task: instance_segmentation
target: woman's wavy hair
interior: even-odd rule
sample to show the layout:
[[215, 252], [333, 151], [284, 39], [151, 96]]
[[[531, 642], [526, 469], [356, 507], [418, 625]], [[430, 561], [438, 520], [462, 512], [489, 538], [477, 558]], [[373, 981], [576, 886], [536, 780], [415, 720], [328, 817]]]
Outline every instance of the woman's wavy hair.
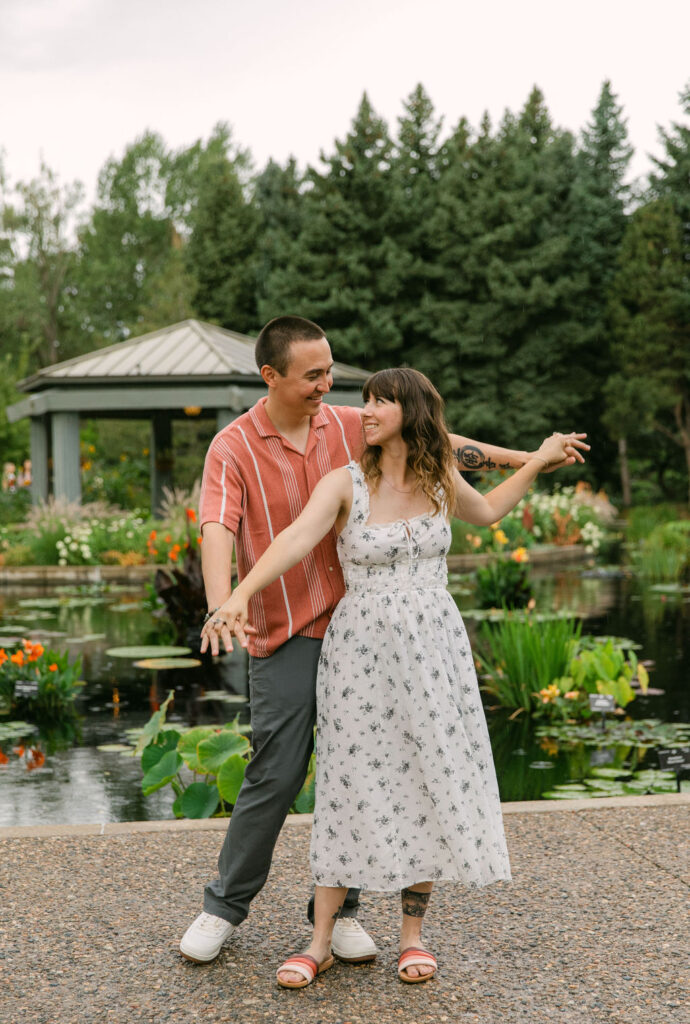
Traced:
[[[371, 397], [397, 401], [402, 409], [402, 437], [408, 446], [407, 464], [414, 472], [424, 493], [432, 505], [435, 513], [449, 514], [455, 503], [455, 465], [444, 415], [444, 401], [426, 375], [414, 369], [404, 367], [386, 369], [373, 374], [364, 384], [362, 393], [365, 403]], [[381, 447], [367, 444], [361, 458], [361, 465], [365, 476], [376, 488], [382, 475], [380, 467]]]

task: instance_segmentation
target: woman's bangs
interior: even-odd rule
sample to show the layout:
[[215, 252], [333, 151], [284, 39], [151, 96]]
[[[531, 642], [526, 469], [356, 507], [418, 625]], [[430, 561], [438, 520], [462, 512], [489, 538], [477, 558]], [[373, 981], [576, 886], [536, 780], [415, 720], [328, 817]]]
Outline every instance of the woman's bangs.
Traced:
[[399, 401], [399, 391], [394, 373], [389, 370], [382, 370], [372, 375], [365, 383], [363, 387], [362, 394], [365, 403], [371, 398], [382, 398], [388, 401]]

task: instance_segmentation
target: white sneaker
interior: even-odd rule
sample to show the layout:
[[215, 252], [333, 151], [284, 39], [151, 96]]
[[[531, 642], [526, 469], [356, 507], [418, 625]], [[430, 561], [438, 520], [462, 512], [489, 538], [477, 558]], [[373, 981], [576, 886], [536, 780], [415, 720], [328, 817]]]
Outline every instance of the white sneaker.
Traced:
[[352, 963], [361, 963], [375, 960], [377, 953], [377, 948], [372, 938], [359, 923], [355, 917], [339, 917], [334, 926], [331, 945], [333, 954], [341, 960]]
[[221, 917], [202, 912], [189, 927], [182, 938], [179, 949], [182, 955], [188, 960], [198, 963], [206, 963], [215, 959], [218, 955], [225, 940], [231, 936], [235, 926]]

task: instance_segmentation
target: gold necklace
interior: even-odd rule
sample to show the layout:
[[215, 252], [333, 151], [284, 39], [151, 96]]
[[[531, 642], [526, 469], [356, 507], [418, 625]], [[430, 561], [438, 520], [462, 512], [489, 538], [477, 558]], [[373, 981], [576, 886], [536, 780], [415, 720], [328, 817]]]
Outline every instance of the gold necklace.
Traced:
[[411, 489], [406, 490], [402, 490], [396, 487], [387, 480], [385, 476], [381, 472], [381, 478], [390, 488], [399, 493], [406, 494], [410, 494], [415, 492], [418, 488], [417, 484]]

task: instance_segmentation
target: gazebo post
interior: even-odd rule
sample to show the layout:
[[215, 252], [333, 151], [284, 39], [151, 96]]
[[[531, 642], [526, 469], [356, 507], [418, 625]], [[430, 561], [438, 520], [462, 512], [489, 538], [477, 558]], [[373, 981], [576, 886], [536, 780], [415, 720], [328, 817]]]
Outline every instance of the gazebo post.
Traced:
[[48, 421], [51, 417], [41, 416], [35, 416], [30, 419], [31, 486], [31, 498], [33, 504], [37, 504], [41, 501], [47, 501], [49, 490], [49, 474], [48, 470], [49, 446]]
[[154, 516], [159, 515], [163, 499], [163, 487], [173, 487], [173, 465], [174, 461], [172, 445], [172, 421], [169, 413], [162, 411], [153, 413], [151, 420], [150, 464], [151, 468], [151, 509]]
[[80, 420], [78, 412], [60, 412], [52, 413], [52, 442], [54, 473], [54, 493], [56, 497], [79, 503], [81, 498], [80, 451]]
[[238, 417], [237, 411], [227, 408], [218, 408], [216, 411], [216, 432], [219, 432], [231, 422]]

